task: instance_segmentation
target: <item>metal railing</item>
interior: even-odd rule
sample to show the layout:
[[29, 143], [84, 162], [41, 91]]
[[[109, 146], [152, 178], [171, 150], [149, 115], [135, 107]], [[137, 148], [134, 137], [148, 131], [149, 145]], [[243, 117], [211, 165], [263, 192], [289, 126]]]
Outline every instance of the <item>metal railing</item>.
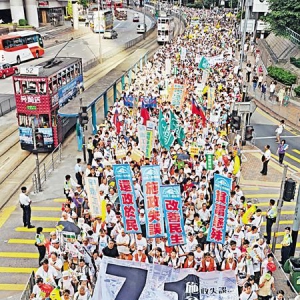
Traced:
[[33, 270], [29, 278], [24, 290], [23, 291], [21, 295], [20, 300], [26, 300], [30, 299], [30, 296], [32, 292], [33, 288], [33, 287], [35, 284], [35, 274]]
[[7, 99], [0, 103], [0, 117], [10, 112], [16, 108], [16, 105], [14, 96], [12, 95]]
[[35, 169], [34, 173], [32, 176], [32, 180], [34, 193], [39, 193], [37, 192], [41, 191], [42, 187], [48, 179], [51, 173], [57, 168], [59, 164], [62, 160], [62, 146], [60, 143], [52, 152], [49, 157], [49, 159], [45, 162], [40, 164], [39, 167], [39, 172]]
[[297, 33], [291, 29], [287, 27], [286, 30], [287, 37], [295, 44], [300, 45], [300, 34]]

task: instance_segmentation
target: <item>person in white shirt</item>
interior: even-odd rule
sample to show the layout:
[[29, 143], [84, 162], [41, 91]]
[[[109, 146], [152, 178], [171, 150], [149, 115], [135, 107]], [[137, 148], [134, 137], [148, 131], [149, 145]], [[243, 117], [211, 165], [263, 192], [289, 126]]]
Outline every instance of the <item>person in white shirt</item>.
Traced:
[[271, 157], [270, 145], [266, 145], [265, 147], [265, 151], [263, 157], [262, 156], [263, 167], [262, 171], [260, 173], [265, 176], [266, 175], [267, 175], [268, 168], [268, 164]]
[[57, 273], [55, 280], [57, 284], [58, 282], [62, 276], [61, 270], [63, 265], [63, 263], [59, 257], [58, 259], [58, 254], [56, 252], [52, 252], [50, 257], [49, 260], [49, 265], [55, 268], [55, 269]]
[[257, 293], [252, 291], [252, 286], [250, 282], [246, 282], [244, 285], [244, 289], [242, 293], [241, 294], [239, 299], [242, 300], [257, 300], [258, 298], [257, 294], [255, 294]]
[[32, 228], [36, 227], [31, 224], [31, 205], [32, 201], [31, 200], [28, 196], [27, 193], [27, 189], [26, 187], [22, 187], [21, 190], [21, 194], [20, 192], [19, 199], [20, 207], [22, 208], [23, 212], [23, 219], [24, 227]]
[[257, 209], [255, 214], [252, 216], [251, 220], [251, 224], [252, 226], [256, 226], [258, 228], [258, 232], [260, 232], [260, 228], [263, 222], [262, 210], [261, 209]]
[[87, 292], [85, 287], [83, 286], [79, 286], [78, 288], [78, 292], [76, 292], [73, 299], [76, 300], [90, 300], [90, 297]]
[[37, 272], [36, 273], [36, 278], [40, 277], [42, 278], [44, 283], [54, 285], [52, 286], [56, 286], [55, 278], [58, 276], [56, 269], [53, 266], [49, 265], [49, 263], [48, 259], [44, 259], [42, 262], [42, 266], [38, 268]]
[[202, 204], [202, 209], [200, 209], [198, 213], [199, 213], [199, 216], [202, 221], [202, 222], [206, 222], [209, 221], [210, 215], [210, 213], [208, 209], [207, 208], [207, 204], [205, 203]]
[[120, 255], [124, 254], [128, 254], [130, 253], [129, 246], [130, 240], [129, 236], [125, 233], [124, 229], [121, 229], [121, 232], [117, 235], [116, 240], [117, 248]]

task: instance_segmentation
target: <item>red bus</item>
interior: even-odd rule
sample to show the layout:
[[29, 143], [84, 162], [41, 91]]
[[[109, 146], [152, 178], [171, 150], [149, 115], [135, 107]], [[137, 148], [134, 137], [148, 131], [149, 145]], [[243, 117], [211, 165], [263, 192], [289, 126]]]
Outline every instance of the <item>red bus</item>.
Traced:
[[6, 35], [0, 36], [0, 62], [5, 63], [15, 64], [19, 64], [23, 61], [29, 60], [34, 58], [38, 58], [44, 55], [44, 48], [43, 41], [41, 36], [38, 32], [32, 31], [22, 31], [18, 32], [12, 32]]
[[66, 118], [58, 116], [58, 109], [66, 104], [84, 90], [83, 81], [82, 59], [70, 57], [56, 57], [55, 60], [52, 59], [34, 66], [25, 66], [20, 68], [20, 73], [13, 76], [13, 80], [20, 140], [21, 148], [29, 151], [33, 151], [33, 127], [35, 130], [35, 135], [38, 139], [37, 144], [38, 152], [46, 152], [51, 151], [61, 143], [65, 137], [76, 124], [76, 118]]

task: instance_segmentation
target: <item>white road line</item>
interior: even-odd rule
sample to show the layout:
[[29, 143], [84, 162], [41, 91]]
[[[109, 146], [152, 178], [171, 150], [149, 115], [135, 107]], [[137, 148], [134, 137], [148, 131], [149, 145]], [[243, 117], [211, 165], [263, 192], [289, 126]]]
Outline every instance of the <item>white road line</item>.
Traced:
[[[255, 140], [268, 139], [274, 139], [276, 138], [275, 134], [274, 136], [262, 137], [255, 137]], [[293, 135], [291, 136], [280, 136], [281, 140], [283, 138], [299, 138], [300, 136], [300, 135]]]

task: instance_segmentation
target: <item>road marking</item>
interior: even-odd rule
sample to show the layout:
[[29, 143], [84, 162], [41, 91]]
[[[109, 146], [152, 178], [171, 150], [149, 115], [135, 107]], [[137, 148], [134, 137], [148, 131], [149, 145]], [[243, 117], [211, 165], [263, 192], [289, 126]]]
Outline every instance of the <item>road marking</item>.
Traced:
[[15, 211], [16, 207], [17, 206], [10, 206], [12, 207], [7, 207], [2, 209], [0, 213], [0, 228], [2, 227], [14, 211]]
[[300, 163], [300, 159], [288, 153], [285, 153], [285, 156], [288, 157], [293, 160], [299, 163]]
[[25, 288], [25, 284], [0, 284], [0, 291], [23, 291]]
[[244, 187], [243, 186], [242, 191], [257, 191], [261, 189], [258, 187]]
[[8, 244], [28, 244], [33, 245], [35, 244], [35, 240], [27, 239], [9, 239], [8, 242]]
[[[293, 224], [293, 220], [283, 220], [278, 223], [281, 225], [292, 225]], [[263, 222], [262, 225], [266, 225], [266, 222]]]
[[[36, 232], [36, 228], [30, 228], [30, 229], [26, 227], [17, 227], [16, 226], [15, 231], [20, 232]], [[43, 233], [49, 233], [56, 230], [55, 228], [43, 228]]]
[[[275, 247], [277, 249], [281, 249], [282, 247], [282, 245], [280, 244], [276, 244]], [[300, 247], [300, 243], [297, 243], [296, 246], [296, 248], [299, 248]]]
[[[263, 136], [259, 137], [255, 137], [255, 140], [271, 139], [274, 139], [275, 141], [276, 137], [274, 134], [274, 136], [270, 136], [264, 137]], [[300, 135], [288, 135], [286, 136], [280, 136], [281, 139], [286, 138], [299, 138], [300, 136]]]
[[59, 207], [38, 207], [35, 206], [31, 207], [31, 210], [34, 211], [61, 211], [61, 208]]
[[32, 219], [30, 220], [35, 221], [48, 221], [57, 222], [61, 219], [58, 217], [42, 217], [34, 216], [30, 218]]
[[277, 194], [246, 194], [245, 197], [248, 198], [273, 198], [279, 197], [279, 193]]
[[39, 254], [37, 253], [18, 252], [0, 252], [0, 257], [13, 258], [34, 258], [34, 259], [39, 257]]
[[[284, 161], [284, 164], [288, 165], [290, 168], [298, 172], [300, 172], [300, 168], [299, 168], [288, 162]], [[274, 154], [271, 154], [272, 157], [278, 161], [278, 156]]]
[[[295, 213], [294, 209], [293, 211], [281, 211], [281, 214], [284, 215], [294, 215]], [[266, 215], [266, 212], [262, 212], [262, 215]]]
[[[262, 206], [269, 206], [269, 202], [262, 202], [258, 203], [255, 203], [253, 204], [259, 207]], [[290, 202], [284, 201], [284, 206], [294, 206], [297, 204], [294, 202]]]
[[35, 271], [38, 269], [36, 268], [23, 268], [7, 267], [0, 267], [0, 273], [27, 273], [31, 274], [33, 272], [31, 271]]
[[[277, 232], [276, 235], [277, 237], [282, 236], [286, 235], [285, 234], [285, 232]], [[298, 231], [298, 234], [300, 234], [300, 231]], [[266, 238], [266, 233], [264, 235]], [[274, 234], [271, 235], [274, 236]], [[297, 247], [298, 247], [298, 246], [297, 245]]]
[[292, 149], [292, 151], [300, 155], [300, 151], [295, 149]]
[[57, 202], [61, 203], [66, 202], [66, 198], [57, 198], [52, 201]]

